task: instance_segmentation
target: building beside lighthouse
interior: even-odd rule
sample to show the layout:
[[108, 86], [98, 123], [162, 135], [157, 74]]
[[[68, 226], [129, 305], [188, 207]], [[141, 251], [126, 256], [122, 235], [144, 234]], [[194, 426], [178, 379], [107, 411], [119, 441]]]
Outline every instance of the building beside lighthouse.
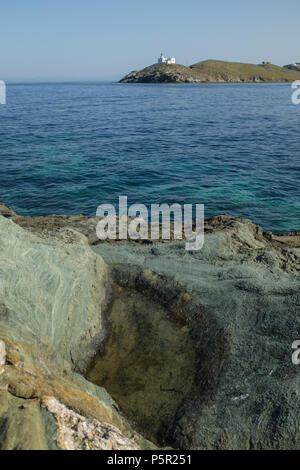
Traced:
[[162, 52], [160, 56], [158, 59], [158, 63], [162, 63], [170, 65], [175, 64], [176, 64], [176, 60], [175, 57], [167, 57], [169, 58], [164, 57], [163, 53]]

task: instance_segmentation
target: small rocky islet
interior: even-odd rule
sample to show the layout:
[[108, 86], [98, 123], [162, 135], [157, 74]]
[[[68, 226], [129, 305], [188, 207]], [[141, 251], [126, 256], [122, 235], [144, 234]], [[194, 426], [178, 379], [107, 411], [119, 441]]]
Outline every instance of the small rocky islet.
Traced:
[[133, 71], [120, 80], [120, 83], [252, 83], [275, 82], [292, 82], [300, 79], [300, 66], [296, 64], [287, 65], [282, 67], [267, 62], [257, 65], [253, 64], [230, 62], [214, 60], [205, 60], [197, 63], [188, 67], [182, 65], [176, 64], [158, 63], [145, 68], [139, 71]]
[[99, 242], [95, 233], [98, 217], [50, 215], [43, 217], [24, 217], [0, 203], [0, 449], [150, 449], [163, 448], [186, 449], [300, 449], [300, 368], [292, 363], [292, 343], [300, 337], [300, 295], [299, 284], [300, 262], [300, 232], [273, 235], [246, 219], [224, 215], [212, 217], [205, 222], [205, 244], [200, 252], [186, 252], [184, 241], [145, 243], [141, 241]]

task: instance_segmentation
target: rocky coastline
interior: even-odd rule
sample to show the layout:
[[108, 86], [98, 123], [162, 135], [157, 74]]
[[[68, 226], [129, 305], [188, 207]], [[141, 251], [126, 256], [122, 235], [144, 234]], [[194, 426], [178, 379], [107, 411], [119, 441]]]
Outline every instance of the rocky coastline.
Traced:
[[138, 71], [134, 71], [128, 74], [120, 80], [120, 83], [155, 83], [159, 84], [166, 83], [253, 83], [276, 82], [292, 82], [300, 79], [300, 68], [290, 65], [282, 67], [271, 64], [267, 62], [258, 65], [210, 60], [197, 63], [189, 67], [177, 64], [170, 65], [166, 64], [155, 64]]
[[277, 235], [267, 232], [246, 219], [221, 215], [205, 221], [205, 245], [200, 252], [186, 252], [183, 241], [149, 243], [137, 242], [100, 242], [94, 233], [99, 218], [79, 215], [51, 215], [43, 217], [24, 217], [0, 203], [0, 449], [129, 449], [155, 449], [159, 448], [190, 449], [300, 449], [300, 386], [299, 367], [292, 363], [292, 343], [300, 338], [300, 297], [299, 284], [300, 262], [300, 231]]

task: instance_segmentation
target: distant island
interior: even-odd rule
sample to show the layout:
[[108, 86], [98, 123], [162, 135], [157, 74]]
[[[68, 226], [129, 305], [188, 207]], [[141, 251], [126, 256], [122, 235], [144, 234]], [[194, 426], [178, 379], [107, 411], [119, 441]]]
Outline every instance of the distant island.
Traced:
[[228, 62], [215, 60], [208, 60], [197, 63], [188, 67], [170, 62], [175, 62], [174, 58], [168, 59], [164, 62], [160, 61], [139, 71], [133, 71], [120, 80], [120, 83], [226, 83], [281, 82], [292, 82], [296, 80], [300, 80], [300, 64], [292, 64], [281, 67], [267, 62], [258, 65], [243, 63]]

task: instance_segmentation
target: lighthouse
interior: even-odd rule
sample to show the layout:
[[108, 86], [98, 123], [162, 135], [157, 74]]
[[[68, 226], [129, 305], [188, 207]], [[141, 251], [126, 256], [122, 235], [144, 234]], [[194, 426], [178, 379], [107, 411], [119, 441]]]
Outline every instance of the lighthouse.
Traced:
[[176, 64], [176, 60], [175, 57], [167, 57], [169, 58], [164, 57], [163, 53], [161, 53], [160, 57], [158, 59], [158, 63], [163, 63], [169, 65]]

